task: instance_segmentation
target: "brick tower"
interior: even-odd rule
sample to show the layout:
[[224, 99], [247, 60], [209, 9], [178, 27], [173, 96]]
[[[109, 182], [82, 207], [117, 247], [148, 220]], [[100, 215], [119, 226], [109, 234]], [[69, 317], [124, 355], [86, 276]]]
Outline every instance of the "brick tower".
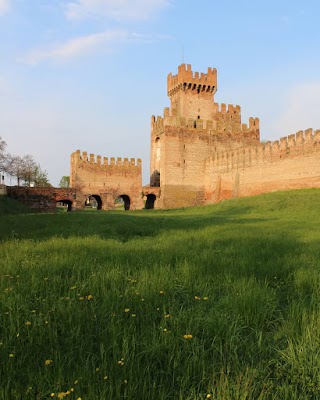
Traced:
[[152, 116], [151, 125], [150, 187], [160, 187], [156, 207], [165, 208], [192, 206], [206, 203], [207, 199], [205, 175], [206, 161], [214, 151], [241, 147], [245, 145], [256, 144], [260, 142], [259, 123], [258, 118], [250, 118], [249, 127], [241, 122], [241, 111], [239, 106], [220, 104], [214, 103], [214, 95], [217, 90], [217, 70], [209, 67], [207, 73], [192, 72], [191, 65], [180, 64], [177, 75], [168, 74], [167, 85], [168, 95], [170, 99], [170, 107], [164, 109], [164, 117], [159, 117]]

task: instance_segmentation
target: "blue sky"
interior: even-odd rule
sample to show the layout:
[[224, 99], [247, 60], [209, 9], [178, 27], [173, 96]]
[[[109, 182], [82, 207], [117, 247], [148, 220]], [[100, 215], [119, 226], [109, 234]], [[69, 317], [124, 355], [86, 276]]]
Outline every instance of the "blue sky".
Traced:
[[166, 90], [167, 73], [176, 73], [178, 65], [183, 61], [191, 64], [194, 71], [206, 72], [208, 66], [218, 68], [218, 90], [214, 101], [241, 105], [243, 123], [251, 116], [260, 118], [261, 139], [274, 140], [306, 128], [320, 129], [320, 2], [315, 0], [267, 0], [228, 1], [202, 0], [196, 1], [178, 0], [0, 0], [0, 135], [6, 140], [8, 152], [21, 155], [32, 154], [37, 162], [48, 172], [51, 183], [57, 186], [62, 175], [69, 175], [70, 153], [78, 149], [109, 157], [140, 157], [143, 161], [144, 183], [148, 183], [151, 115], [162, 115], [164, 107], [169, 105]]

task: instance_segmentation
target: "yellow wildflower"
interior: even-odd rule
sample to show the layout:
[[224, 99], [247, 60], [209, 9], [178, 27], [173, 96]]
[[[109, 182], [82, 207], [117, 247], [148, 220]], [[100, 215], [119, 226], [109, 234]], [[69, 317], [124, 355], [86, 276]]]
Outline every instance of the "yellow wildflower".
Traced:
[[130, 308], [125, 308], [124, 311], [126, 313], [128, 313], [130, 310]]
[[197, 296], [194, 296], [195, 300], [201, 300], [201, 297]]
[[134, 314], [131, 315], [133, 318], [136, 317], [136, 314], [132, 313]]
[[10, 358], [13, 358], [14, 356], [13, 352], [12, 354], [11, 352], [9, 355]]
[[208, 299], [207, 295], [206, 297], [203, 297], [203, 300], [208, 300]]
[[52, 364], [53, 362], [54, 361], [50, 359], [46, 359], [48, 360], [45, 360], [45, 365], [48, 366]]
[[50, 395], [50, 397], [54, 397], [55, 395], [55, 393], [53, 391]]
[[192, 339], [193, 336], [190, 334], [186, 334], [182, 337], [184, 337], [184, 339]]
[[171, 317], [169, 313], [166, 313], [164, 317], [168, 319], [169, 318]]
[[100, 368], [96, 368], [96, 370], [95, 368], [96, 372], [99, 372]]
[[107, 374], [106, 377], [105, 375], [103, 379], [105, 380], [109, 379], [108, 378]]
[[68, 395], [64, 392], [60, 392], [57, 397], [60, 399], [65, 397]]
[[208, 399], [212, 397], [211, 394], [207, 394], [206, 397]]
[[31, 324], [30, 320], [29, 322], [28, 320], [25, 324], [26, 326], [30, 326]]
[[158, 292], [162, 295], [164, 294], [164, 291], [160, 290], [162, 291]]
[[79, 300], [82, 301], [84, 300], [84, 297], [80, 296], [82, 297], [79, 297]]
[[88, 299], [89, 301], [93, 299], [93, 296], [92, 295], [88, 295], [87, 297], [87, 301]]

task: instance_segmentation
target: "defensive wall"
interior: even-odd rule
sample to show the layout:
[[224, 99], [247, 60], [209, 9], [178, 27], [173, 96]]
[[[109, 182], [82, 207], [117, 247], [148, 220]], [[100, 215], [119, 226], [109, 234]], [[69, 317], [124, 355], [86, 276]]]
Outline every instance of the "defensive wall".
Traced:
[[56, 211], [56, 204], [60, 202], [68, 206], [68, 209], [71, 210], [71, 209], [76, 197], [75, 189], [73, 188], [63, 189], [65, 188], [41, 187], [28, 187], [8, 186], [6, 191], [8, 196], [17, 200], [25, 204], [32, 209], [36, 211]]
[[141, 159], [127, 158], [110, 158], [97, 156], [78, 150], [71, 154], [70, 165], [70, 185], [75, 187], [77, 194], [75, 204], [75, 208], [83, 208], [86, 201], [89, 197], [94, 197], [98, 202], [98, 208], [107, 210], [115, 208], [115, 200], [121, 196], [125, 204], [125, 209], [143, 209], [142, 184]]
[[262, 143], [256, 146], [244, 146], [238, 149], [232, 149], [225, 151], [216, 151], [207, 159], [205, 175], [206, 179], [206, 202], [215, 202], [236, 197], [241, 197], [282, 190], [299, 189], [313, 187], [320, 187], [320, 130], [308, 129], [282, 138], [278, 141]]

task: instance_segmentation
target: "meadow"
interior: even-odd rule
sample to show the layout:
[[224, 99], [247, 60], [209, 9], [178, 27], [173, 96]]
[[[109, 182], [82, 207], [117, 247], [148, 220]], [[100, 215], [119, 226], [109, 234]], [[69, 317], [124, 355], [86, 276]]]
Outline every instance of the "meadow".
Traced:
[[3, 197], [0, 201], [0, 400], [52, 399], [64, 398], [79, 400], [121, 399], [140, 400], [197, 400], [204, 399], [227, 400], [300, 400], [320, 398], [320, 190], [313, 189], [278, 193], [227, 201], [216, 205], [180, 210], [143, 210], [134, 212], [90, 211], [52, 214], [34, 214]]

